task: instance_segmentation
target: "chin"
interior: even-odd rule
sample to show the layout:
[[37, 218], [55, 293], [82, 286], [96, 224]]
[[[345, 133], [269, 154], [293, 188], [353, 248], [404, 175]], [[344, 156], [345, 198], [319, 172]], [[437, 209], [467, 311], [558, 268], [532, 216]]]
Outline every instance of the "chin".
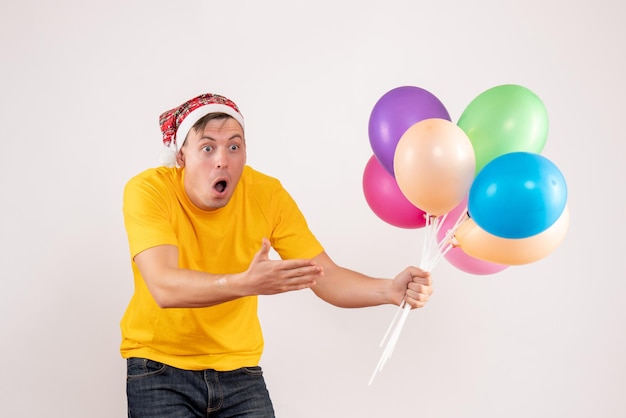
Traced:
[[222, 208], [227, 205], [230, 199], [230, 196], [225, 196], [221, 198], [213, 198], [207, 201], [203, 202], [204, 208], [206, 210], [214, 210]]

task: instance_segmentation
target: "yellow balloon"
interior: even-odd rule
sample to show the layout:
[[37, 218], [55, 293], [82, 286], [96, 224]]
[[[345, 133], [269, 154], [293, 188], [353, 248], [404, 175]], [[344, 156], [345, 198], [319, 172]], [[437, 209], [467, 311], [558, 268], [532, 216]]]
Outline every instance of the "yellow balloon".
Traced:
[[567, 204], [561, 215], [553, 225], [541, 233], [530, 237], [519, 239], [513, 239], [497, 237], [483, 230], [470, 218], [464, 221], [455, 231], [452, 244], [459, 247], [467, 254], [481, 260], [507, 265], [519, 265], [531, 263], [540, 260], [554, 251], [562, 242], [569, 227], [570, 217], [569, 210]]
[[396, 181], [402, 193], [412, 204], [431, 215], [441, 216], [453, 209], [467, 196], [475, 175], [475, 156], [471, 142], [463, 130], [447, 119], [431, 118], [418, 122], [407, 129], [398, 142], [394, 155], [394, 172]]

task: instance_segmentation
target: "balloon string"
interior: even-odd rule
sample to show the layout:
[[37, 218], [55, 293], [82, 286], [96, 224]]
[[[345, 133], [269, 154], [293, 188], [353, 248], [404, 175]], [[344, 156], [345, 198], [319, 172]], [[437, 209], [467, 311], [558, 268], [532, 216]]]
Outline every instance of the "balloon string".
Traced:
[[[397, 310], [380, 343], [381, 348], [384, 345], [390, 335], [394, 325], [396, 325], [401, 313], [405, 307], [406, 301], [406, 297], [404, 297], [401, 302]], [[429, 234], [431, 216], [425, 213], [424, 215], [425, 219], [425, 224], [426, 238], [424, 242], [428, 242], [428, 238]], [[425, 243], [422, 247], [421, 257], [420, 259], [422, 264], [427, 257], [427, 251], [428, 247]], [[421, 264], [419, 268], [423, 268]]]
[[409, 313], [411, 309], [410, 305], [405, 305], [402, 312], [402, 315], [387, 344], [372, 375], [367, 385], [371, 385], [377, 373], [382, 370], [387, 361], [391, 356], [394, 349], [399, 338], [399, 335], [405, 323]]
[[[437, 239], [440, 231], [447, 217], [447, 214], [440, 217], [425, 214], [425, 239], [422, 247], [421, 258], [419, 266], [422, 270], [428, 271], [432, 271], [439, 262], [453, 247], [451, 239], [459, 226], [468, 218], [467, 209], [465, 209], [459, 216], [454, 224], [441, 241]], [[385, 347], [377, 365], [367, 385], [371, 385], [377, 373], [381, 371], [386, 363], [390, 358], [397, 344], [400, 335], [409, 315], [411, 308], [406, 302], [406, 296], [402, 301], [393, 318], [380, 344], [382, 346], [386, 343]]]
[[442, 251], [447, 245], [451, 245], [451, 240], [459, 226], [469, 218], [467, 211], [467, 207], [459, 216], [456, 221], [451, 228], [447, 231], [445, 236], [441, 240], [438, 245], [440, 251]]
[[419, 266], [422, 270], [431, 271], [432, 267], [432, 262], [437, 255], [438, 251], [437, 235], [442, 223], [442, 218], [440, 218], [429, 216], [430, 219], [425, 228], [426, 230], [426, 235], [423, 246], [423, 256], [420, 262]]
[[[399, 308], [396, 312], [381, 342], [381, 346], [387, 341], [382, 354], [368, 384], [371, 385], [377, 373], [381, 371], [386, 363], [390, 358], [397, 344], [399, 337], [411, 310], [411, 306], [406, 303], [406, 298], [403, 298]], [[437, 263], [441, 257], [440, 247], [437, 241], [437, 236], [443, 223], [445, 220], [445, 216], [439, 218], [426, 214], [425, 235], [425, 239], [422, 248], [422, 256], [419, 266], [422, 270], [431, 271]]]
[[[400, 314], [405, 306], [406, 302], [406, 297], [404, 297], [401, 302], [397, 310], [380, 343], [380, 346], [383, 346], [385, 342], [390, 335], [393, 328], [397, 323], [398, 319], [400, 318]], [[426, 235], [424, 243], [422, 246], [421, 258], [420, 259], [422, 264], [427, 257], [428, 244], [427, 246], [426, 243], [429, 242], [429, 237], [431, 216], [424, 214], [425, 220], [425, 227]], [[424, 267], [420, 264], [420, 268], [424, 269]]]
[[[432, 271], [439, 262], [454, 246], [451, 241], [458, 227], [469, 218], [466, 207], [461, 213], [453, 225], [446, 233], [442, 240], [437, 239], [448, 214], [438, 217], [425, 213], [425, 238], [422, 246], [421, 257], [419, 267], [423, 270], [428, 271]], [[386, 344], [382, 354], [368, 384], [371, 385], [377, 373], [382, 370], [384, 366], [391, 356], [397, 344], [401, 332], [407, 320], [411, 307], [406, 304], [406, 296], [402, 301], [391, 322], [381, 342], [381, 346]]]
[[389, 326], [380, 343], [381, 348], [382, 347], [390, 334], [390, 333], [397, 321], [406, 303], [406, 297], [404, 297], [401, 302]]
[[427, 214], [425, 214], [425, 238], [424, 245], [422, 247], [421, 258], [420, 256], [421, 263], [425, 259], [427, 246], [425, 244], [427, 242], [428, 238], [429, 227], [430, 221], [430, 216]]
[[419, 266], [422, 269], [426, 270], [428, 266], [428, 262], [431, 256], [432, 248], [433, 233], [437, 226], [437, 218], [427, 215], [426, 218], [427, 219], [425, 227], [425, 236], [424, 243], [422, 247], [422, 255]]
[[455, 222], [451, 228], [446, 232], [445, 236], [441, 239], [437, 245], [439, 250], [437, 255], [433, 261], [433, 268], [454, 246], [452, 243], [452, 238], [456, 232], [459, 226], [469, 218], [466, 207], [464, 211], [460, 214]]
[[434, 260], [433, 261], [433, 267], [432, 265], [433, 269], [438, 263], [453, 247], [452, 243], [448, 243], [448, 244], [442, 247], [440, 247], [440, 252], [436, 256]]

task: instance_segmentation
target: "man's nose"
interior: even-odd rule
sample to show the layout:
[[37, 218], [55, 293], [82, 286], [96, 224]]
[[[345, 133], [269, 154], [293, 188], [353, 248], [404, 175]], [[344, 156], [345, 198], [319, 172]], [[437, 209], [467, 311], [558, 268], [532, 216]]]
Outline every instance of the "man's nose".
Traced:
[[226, 168], [228, 165], [228, 154], [226, 149], [218, 149], [216, 152], [216, 167], [221, 168]]

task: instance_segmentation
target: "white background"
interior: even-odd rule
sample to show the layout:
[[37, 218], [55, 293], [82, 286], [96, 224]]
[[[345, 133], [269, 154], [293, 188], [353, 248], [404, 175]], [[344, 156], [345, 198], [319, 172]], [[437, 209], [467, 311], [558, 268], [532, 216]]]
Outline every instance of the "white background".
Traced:
[[389, 89], [412, 84], [433, 92], [446, 106], [454, 122], [473, 98], [490, 87], [513, 82], [530, 88], [546, 103], [551, 131], [543, 154], [559, 167], [567, 180], [572, 221], [564, 244], [540, 261], [487, 276], [468, 275], [443, 261], [434, 269], [435, 294], [426, 308], [411, 314], [392, 359], [370, 387], [367, 383], [382, 351], [378, 345], [396, 309], [390, 306], [347, 311], [325, 304], [308, 291], [259, 299], [267, 346], [262, 362], [278, 416], [298, 418], [321, 417], [626, 417], [625, 275], [623, 271], [626, 147], [624, 143], [625, 50], [624, 4], [616, 0], [584, 1], [547, 0], [405, 1], [152, 1], [3, 0], [0, 6], [0, 150], [0, 247], [0, 417], [125, 417], [125, 364], [119, 354], [119, 322], [133, 289], [121, 208], [122, 187], [131, 176], [156, 164], [161, 149], [158, 114], [204, 91], [224, 94], [237, 102], [247, 120], [248, 164], [282, 180], [331, 256], [340, 264], [376, 276], [391, 277], [410, 264], [418, 264], [424, 231], [396, 229], [377, 218], [365, 203], [361, 186], [363, 168], [372, 153], [366, 131], [372, 105]]

